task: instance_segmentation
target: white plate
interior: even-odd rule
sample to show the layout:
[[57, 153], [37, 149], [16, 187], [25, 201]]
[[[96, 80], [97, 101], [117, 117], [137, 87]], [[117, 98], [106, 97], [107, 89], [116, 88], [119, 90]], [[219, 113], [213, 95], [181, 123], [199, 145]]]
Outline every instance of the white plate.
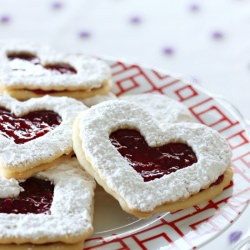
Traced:
[[149, 69], [136, 65], [131, 65], [116, 61], [107, 61], [111, 65], [114, 82], [114, 93], [118, 96], [126, 94], [133, 94], [147, 92], [158, 92], [164, 94], [181, 102], [187, 106], [197, 120], [219, 131], [222, 136], [226, 138], [233, 151], [233, 162], [234, 176], [230, 186], [225, 189], [221, 195], [210, 201], [188, 209], [173, 213], [158, 214], [149, 219], [144, 220], [140, 220], [122, 211], [117, 202], [100, 188], [97, 189], [94, 219], [95, 234], [85, 242], [85, 249], [155, 249], [193, 249], [207, 243], [218, 236], [232, 224], [240, 215], [247, 205], [249, 197], [250, 171], [249, 172], [250, 160], [250, 145], [243, 127], [236, 117], [216, 100], [204, 91], [197, 87], [187, 83], [169, 74]]

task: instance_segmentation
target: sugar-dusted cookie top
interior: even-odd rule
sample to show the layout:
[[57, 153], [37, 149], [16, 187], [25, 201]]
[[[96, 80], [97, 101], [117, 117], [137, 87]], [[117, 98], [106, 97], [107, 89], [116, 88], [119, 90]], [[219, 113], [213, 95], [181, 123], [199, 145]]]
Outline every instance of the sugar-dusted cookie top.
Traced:
[[92, 212], [95, 183], [94, 179], [87, 174], [84, 170], [80, 168], [78, 162], [75, 158], [63, 157], [59, 162], [49, 169], [39, 173], [24, 181], [17, 182], [16, 185], [21, 190], [17, 193], [6, 196], [1, 187], [3, 183], [9, 183], [5, 189], [10, 194], [12, 193], [13, 179], [8, 180], [1, 177], [0, 182], [0, 244], [14, 243], [19, 244], [27, 243], [44, 244], [54, 242], [58, 242], [73, 243], [82, 241], [90, 235], [93, 231], [92, 220]]
[[57, 97], [45, 96], [41, 98], [37, 98], [22, 102], [5, 95], [0, 95], [0, 142], [1, 146], [0, 153], [0, 171], [5, 177], [25, 178], [36, 172], [50, 166], [42, 164], [48, 164], [63, 155], [71, 153], [72, 149], [72, 125], [74, 120], [78, 114], [88, 108], [83, 104], [69, 97]]
[[172, 123], [181, 122], [194, 122], [195, 120], [191, 113], [185, 105], [173, 99], [161, 94], [151, 93], [142, 93], [144, 94], [130, 95], [126, 95], [119, 97], [119, 99], [128, 101], [133, 102], [145, 109], [151, 114], [159, 126], [164, 129], [166, 122]]
[[[166, 123], [164, 130], [160, 129], [151, 114], [132, 102], [112, 100], [98, 104], [81, 114], [76, 121], [74, 127], [74, 149], [82, 164], [111, 195], [118, 199], [122, 207], [128, 210], [147, 212], [153, 211], [157, 207], [170, 202], [180, 201], [187, 198], [203, 189], [207, 188], [221, 176], [231, 164], [231, 151], [227, 143], [217, 131], [198, 123], [178, 123], [172, 124]], [[156, 157], [151, 158], [152, 154]]]
[[19, 89], [42, 90], [46, 91], [53, 90], [57, 91], [68, 90], [89, 90], [99, 88], [110, 81], [111, 73], [109, 66], [101, 60], [90, 56], [66, 54], [58, 52], [48, 47], [25, 41], [4, 41], [0, 43], [0, 83], [2, 88], [13, 89]]
[[14, 197], [20, 195], [18, 194], [22, 191], [22, 187], [20, 187], [17, 180], [13, 178], [9, 179], [7, 179], [4, 177], [0, 175], [0, 198]]
[[109, 100], [116, 99], [116, 96], [111, 92], [107, 93], [109, 94], [103, 95], [96, 95], [85, 99], [79, 100], [82, 101], [86, 106], [90, 107], [99, 103]]

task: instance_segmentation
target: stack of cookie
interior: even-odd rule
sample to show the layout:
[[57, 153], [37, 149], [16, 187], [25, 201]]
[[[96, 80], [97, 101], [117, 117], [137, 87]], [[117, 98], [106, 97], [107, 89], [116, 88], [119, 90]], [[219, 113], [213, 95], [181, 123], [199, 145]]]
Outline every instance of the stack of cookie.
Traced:
[[140, 218], [146, 218], [157, 212], [184, 209], [215, 197], [227, 186], [232, 178], [231, 161], [231, 151], [226, 141], [214, 130], [196, 122], [185, 106], [165, 96], [156, 94], [145, 94], [115, 98], [111, 92], [112, 82], [110, 69], [106, 63], [98, 59], [79, 55], [67, 55], [56, 52], [50, 48], [21, 42], [13, 42], [1, 45], [0, 60], [0, 81], [2, 94], [0, 98], [0, 139], [2, 147], [0, 154], [0, 249], [82, 249], [84, 240], [92, 234], [93, 230], [92, 222], [95, 181], [117, 200], [124, 211]]
[[112, 87], [111, 80], [111, 71], [107, 64], [96, 58], [88, 56], [60, 53], [54, 50], [49, 47], [20, 41], [11, 41], [7, 43], [0, 43], [0, 80], [2, 92], [11, 96], [19, 100], [24, 100], [35, 97], [40, 97], [47, 94], [53, 96], [66, 96], [78, 99], [84, 99], [99, 95], [104, 95], [108, 94]]
[[0, 43], [0, 78], [1, 90], [3, 94], [0, 98], [0, 139], [1, 143], [0, 158], [0, 239], [1, 249], [78, 249], [82, 249], [84, 240], [93, 232], [92, 219], [93, 200], [95, 185], [94, 179], [87, 174], [79, 164], [73, 153], [72, 130], [73, 123], [77, 115], [89, 108], [81, 101], [86, 99], [88, 102], [107, 98], [111, 88], [111, 75], [109, 66], [101, 60], [81, 55], [69, 55], [57, 52], [48, 47], [20, 41], [9, 41]]
[[[19, 249], [27, 249], [26, 243], [36, 244], [39, 248], [43, 249], [43, 244], [56, 243], [53, 247], [65, 249], [82, 249], [83, 240], [92, 233], [92, 211], [95, 182], [88, 174], [81, 169], [72, 151], [72, 125], [77, 115], [87, 109], [85, 105], [78, 101], [71, 98], [46, 96], [39, 98], [35, 98], [22, 102], [3, 94], [0, 99], [0, 118], [1, 134], [0, 138], [1, 144], [0, 157], [1, 161], [0, 170], [1, 174], [0, 181], [0, 244], [16, 243]], [[1, 245], [0, 249], [4, 249], [8, 245]], [[13, 244], [10, 249], [15, 249]]]

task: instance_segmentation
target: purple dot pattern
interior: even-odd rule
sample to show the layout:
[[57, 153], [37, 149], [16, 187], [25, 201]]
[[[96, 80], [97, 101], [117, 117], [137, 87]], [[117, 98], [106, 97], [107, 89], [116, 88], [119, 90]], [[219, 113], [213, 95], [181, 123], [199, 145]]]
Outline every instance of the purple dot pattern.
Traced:
[[6, 15], [4, 15], [0, 17], [0, 21], [2, 24], [6, 24], [10, 22], [10, 17]]
[[52, 9], [57, 10], [61, 9], [63, 6], [64, 5], [60, 2], [56, 2], [52, 3]]
[[143, 21], [142, 20], [139, 16], [132, 16], [130, 19], [130, 23], [135, 24], [139, 24]]
[[200, 84], [200, 82], [198, 78], [194, 77], [192, 77], [192, 81], [196, 84]]
[[167, 47], [163, 48], [163, 54], [170, 56], [174, 54], [175, 51], [174, 50], [172, 47]]
[[192, 4], [191, 4], [189, 8], [191, 10], [189, 11], [196, 12], [200, 10], [200, 6], [198, 4], [194, 3]]
[[79, 37], [83, 39], [85, 39], [91, 37], [91, 32], [86, 30], [81, 31], [79, 33]]
[[239, 230], [237, 231], [232, 232], [229, 236], [229, 241], [231, 244], [237, 242], [240, 238], [242, 235], [242, 231]]
[[220, 31], [214, 31], [212, 34], [212, 36], [213, 38], [218, 40], [223, 38], [224, 36], [224, 34]]

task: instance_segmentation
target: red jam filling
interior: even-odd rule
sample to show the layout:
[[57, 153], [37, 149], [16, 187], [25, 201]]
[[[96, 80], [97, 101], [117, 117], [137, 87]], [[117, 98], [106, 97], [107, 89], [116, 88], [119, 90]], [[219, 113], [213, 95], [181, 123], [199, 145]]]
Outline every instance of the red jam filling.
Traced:
[[58, 72], [61, 74], [76, 74], [77, 72], [71, 65], [62, 63], [60, 64], [49, 64], [44, 66], [45, 69]]
[[35, 178], [30, 178], [25, 181], [18, 184], [25, 190], [20, 192], [19, 196], [14, 198], [0, 198], [0, 213], [6, 213], [23, 214], [32, 213], [37, 214], [41, 213], [50, 214], [50, 208], [52, 203], [54, 190], [54, 185], [49, 181], [39, 179]]
[[57, 93], [60, 91], [51, 90], [47, 91], [40, 89], [31, 89], [33, 90], [28, 90], [36, 94], [37, 95], [43, 95]]
[[146, 183], [147, 182], [153, 180], [172, 173], [178, 170], [189, 166], [198, 161], [197, 160], [196, 156], [191, 147], [184, 143], [169, 143], [165, 145], [158, 147], [149, 147], [143, 136], [139, 132], [135, 130], [121, 129], [114, 132], [110, 135], [110, 139], [111, 143], [115, 146], [119, 153], [129, 162], [130, 166], [134, 168], [138, 173], [140, 173]]
[[36, 55], [26, 52], [9, 52], [7, 55], [8, 59], [10, 60], [19, 59], [23, 60], [28, 61], [36, 65], [39, 64], [40, 64], [40, 60]]
[[223, 182], [224, 178], [224, 175], [220, 175], [216, 181], [210, 185], [210, 187], [213, 186], [218, 185]]
[[[35, 55], [31, 53], [25, 52], [19, 51], [21, 52], [10, 52], [7, 54], [7, 58], [10, 60], [18, 59], [28, 61], [36, 65], [37, 65], [41, 64], [40, 59]], [[76, 74], [77, 72], [71, 65], [64, 63], [58, 63], [56, 64], [51, 64], [43, 65], [43, 66], [45, 69], [57, 72], [61, 74]]]
[[0, 107], [0, 134], [12, 140], [17, 144], [22, 144], [34, 139], [40, 137], [44, 135], [55, 128], [61, 123], [62, 119], [58, 114], [53, 111], [45, 110], [40, 110], [31, 112], [27, 114], [22, 117], [17, 117], [8, 110]]

